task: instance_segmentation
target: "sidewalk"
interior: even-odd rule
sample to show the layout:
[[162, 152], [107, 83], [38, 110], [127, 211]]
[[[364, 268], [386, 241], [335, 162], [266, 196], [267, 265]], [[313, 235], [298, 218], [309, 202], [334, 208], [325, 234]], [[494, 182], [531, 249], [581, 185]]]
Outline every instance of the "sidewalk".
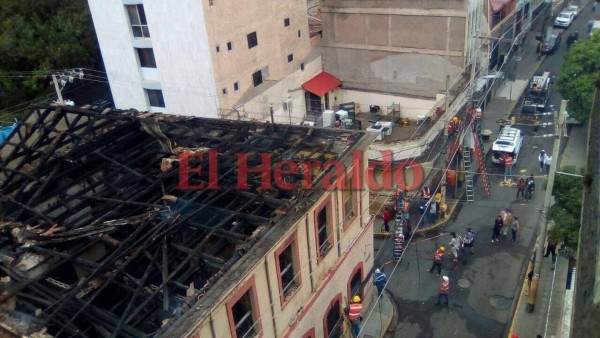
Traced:
[[387, 291], [383, 293], [380, 301], [376, 302], [377, 293], [376, 289], [373, 293], [373, 300], [370, 304], [369, 308], [365, 311], [363, 311], [363, 322], [361, 330], [360, 337], [368, 338], [373, 337], [383, 337], [396, 315], [395, 306], [391, 299], [390, 295]]

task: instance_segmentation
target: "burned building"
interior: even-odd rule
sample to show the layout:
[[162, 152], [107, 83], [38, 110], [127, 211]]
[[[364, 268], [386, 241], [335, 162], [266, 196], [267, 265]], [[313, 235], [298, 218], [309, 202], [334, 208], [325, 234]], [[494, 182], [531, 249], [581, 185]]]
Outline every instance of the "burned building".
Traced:
[[[359, 173], [367, 168], [365, 150], [375, 137], [370, 134], [352, 131], [221, 120], [121, 111], [97, 112], [75, 107], [53, 106], [33, 109], [0, 148], [0, 335], [26, 335], [43, 332], [56, 337], [232, 337], [332, 336], [344, 328], [339, 309], [350, 295], [366, 293], [366, 277], [373, 264], [372, 218], [368, 212], [368, 189], [364, 187]], [[323, 183], [345, 183], [338, 189], [324, 189]], [[334, 160], [337, 166], [305, 166]], [[334, 175], [333, 169], [343, 167], [343, 175]]]

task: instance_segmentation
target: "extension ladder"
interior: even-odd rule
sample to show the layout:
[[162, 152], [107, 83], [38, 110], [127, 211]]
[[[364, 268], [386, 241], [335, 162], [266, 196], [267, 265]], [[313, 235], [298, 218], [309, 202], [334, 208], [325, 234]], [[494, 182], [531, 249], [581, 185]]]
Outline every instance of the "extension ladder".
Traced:
[[467, 202], [474, 202], [473, 175], [471, 165], [471, 155], [470, 148], [465, 146], [463, 149], [463, 162], [464, 164], [465, 178], [466, 196]]
[[475, 154], [477, 158], [480, 172], [481, 172], [484, 189], [485, 192], [488, 197], [491, 196], [491, 190], [489, 177], [487, 173], [484, 161], [483, 152], [483, 146], [479, 136], [474, 132], [473, 138], [474, 142]]

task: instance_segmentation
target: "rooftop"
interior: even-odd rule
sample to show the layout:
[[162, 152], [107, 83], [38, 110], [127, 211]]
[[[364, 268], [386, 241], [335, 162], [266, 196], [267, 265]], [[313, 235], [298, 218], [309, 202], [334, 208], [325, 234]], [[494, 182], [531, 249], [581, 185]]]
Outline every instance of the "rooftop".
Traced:
[[[236, 189], [239, 172], [237, 153], [248, 153], [248, 167], [261, 167], [261, 153], [273, 154], [273, 162], [336, 159], [346, 162], [352, 149], [367, 147], [374, 137], [362, 132], [222, 120], [122, 111], [97, 112], [76, 107], [52, 106], [34, 109], [0, 148], [0, 294], [0, 318], [6, 330], [23, 336], [47, 328], [49, 334], [59, 337], [116, 337], [174, 336], [175, 323], [185, 318], [207, 316], [207, 311], [187, 311], [201, 302], [205, 310], [222, 300], [222, 294], [235, 286], [249, 269], [313, 204], [323, 194], [322, 190], [261, 189], [261, 173], [247, 174], [249, 190]], [[190, 159], [190, 167], [203, 171], [189, 175], [190, 184], [210, 183], [209, 168], [217, 173], [219, 189], [180, 189], [178, 154], [193, 153], [205, 156], [202, 161]], [[218, 168], [213, 168], [206, 152], [216, 150]], [[313, 182], [317, 182], [326, 172], [313, 171]], [[287, 175], [286, 182], [299, 181], [298, 175]]]

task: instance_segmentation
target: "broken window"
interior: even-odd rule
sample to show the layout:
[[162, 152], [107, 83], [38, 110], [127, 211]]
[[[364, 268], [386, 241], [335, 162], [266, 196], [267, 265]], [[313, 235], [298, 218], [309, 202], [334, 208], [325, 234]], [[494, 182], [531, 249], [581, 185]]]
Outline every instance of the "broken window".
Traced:
[[317, 215], [317, 245], [319, 253], [321, 257], [325, 256], [330, 250], [332, 246], [331, 240], [331, 231], [329, 221], [330, 203], [319, 211]]
[[253, 337], [257, 335], [257, 328], [255, 324], [255, 314], [253, 313], [252, 306], [251, 288], [246, 291], [246, 292], [233, 306], [231, 310], [235, 327], [235, 336], [239, 338], [248, 338]]
[[294, 254], [296, 247], [296, 241], [294, 240], [280, 253], [279, 253], [277, 258], [279, 266], [279, 276], [281, 283], [281, 291], [285, 299], [290, 295], [296, 290], [299, 283], [297, 276], [296, 266], [294, 262]]
[[342, 190], [344, 209], [344, 222], [348, 222], [352, 220], [357, 214], [357, 197], [358, 191], [353, 188], [354, 182], [354, 178], [346, 178], [346, 185], [344, 190]]

